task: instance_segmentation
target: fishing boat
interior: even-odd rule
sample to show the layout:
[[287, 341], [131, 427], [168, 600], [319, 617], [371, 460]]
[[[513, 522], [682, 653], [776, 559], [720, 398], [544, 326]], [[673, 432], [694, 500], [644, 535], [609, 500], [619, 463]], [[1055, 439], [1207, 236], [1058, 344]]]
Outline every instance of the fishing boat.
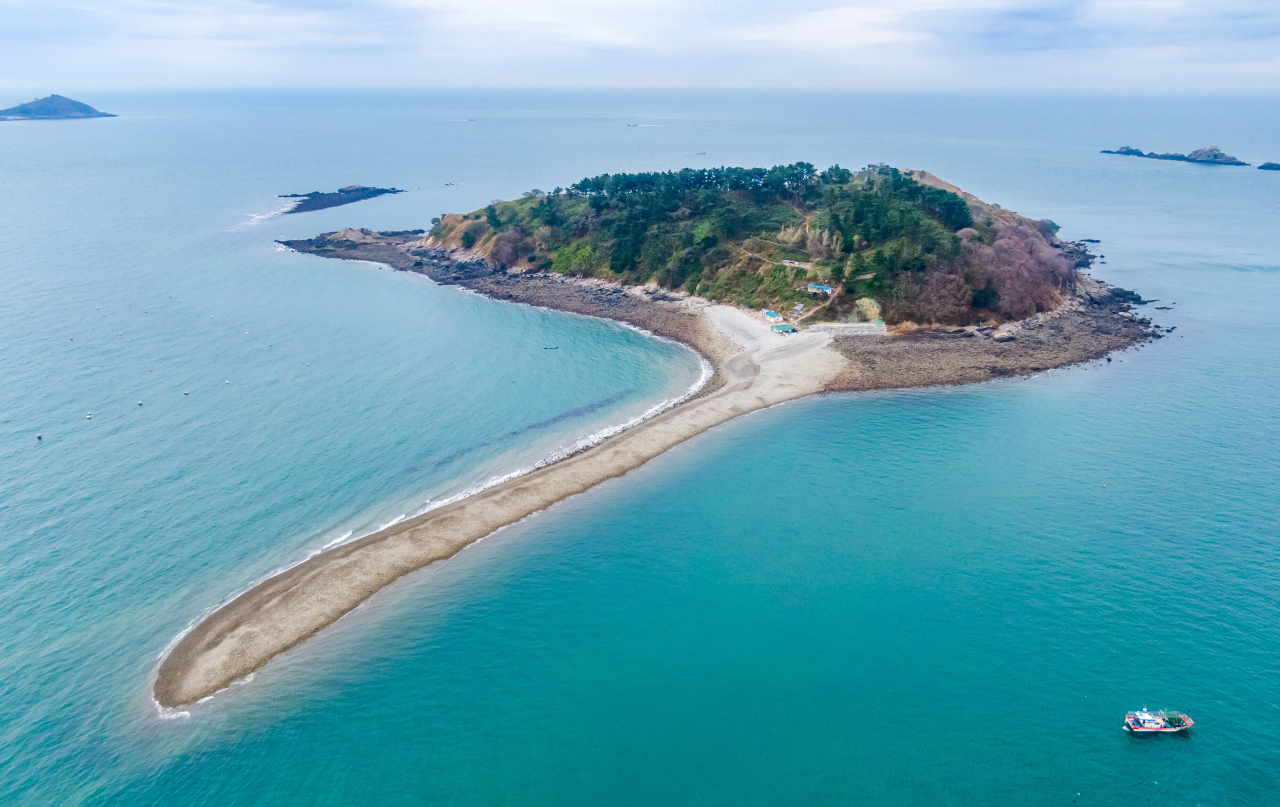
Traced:
[[1194, 723], [1190, 716], [1182, 713], [1161, 711], [1153, 712], [1145, 708], [1139, 711], [1127, 713], [1125, 719], [1125, 727], [1130, 733], [1138, 734], [1181, 733], [1192, 727]]

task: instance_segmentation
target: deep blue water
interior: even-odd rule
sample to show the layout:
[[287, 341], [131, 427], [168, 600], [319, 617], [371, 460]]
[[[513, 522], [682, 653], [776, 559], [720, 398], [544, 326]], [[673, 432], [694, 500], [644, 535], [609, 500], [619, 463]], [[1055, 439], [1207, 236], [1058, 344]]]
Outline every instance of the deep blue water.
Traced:
[[[1252, 163], [1280, 159], [1280, 106], [1274, 98], [1204, 100], [708, 96], [468, 94], [124, 96], [89, 100], [120, 119], [0, 125], [0, 549], [0, 799], [7, 803], [215, 804], [778, 803], [959, 804], [1273, 804], [1280, 800], [1280, 324], [1280, 174], [1098, 155], [1120, 145], [1181, 152], [1213, 143]], [[183, 719], [159, 720], [148, 698], [148, 678], [164, 645], [203, 611], [279, 566], [530, 462], [684, 391], [700, 372], [688, 351], [603, 322], [490, 301], [398, 272], [277, 251], [272, 240], [359, 225], [391, 230], [602, 171], [797, 161], [925, 168], [994, 203], [1061, 223], [1064, 236], [1101, 238], [1099, 275], [1174, 308], [1150, 313], [1173, 335], [1108, 362], [967, 388], [819, 397], [754, 414], [693, 440], [641, 469], [510, 528], [388, 589], [333, 628]], [[358, 183], [407, 187], [411, 192], [312, 214], [259, 219], [279, 206], [274, 196]], [[1191, 737], [1133, 740], [1118, 729], [1124, 711], [1143, 705], [1187, 709], [1199, 722]]]

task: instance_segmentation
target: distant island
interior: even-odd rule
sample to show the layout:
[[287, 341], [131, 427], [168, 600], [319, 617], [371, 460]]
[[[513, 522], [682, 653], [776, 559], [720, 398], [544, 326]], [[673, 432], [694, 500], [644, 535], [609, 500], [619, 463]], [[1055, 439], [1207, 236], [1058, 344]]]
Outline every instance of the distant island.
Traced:
[[1248, 164], [1222, 152], [1218, 147], [1214, 146], [1198, 149], [1188, 154], [1171, 153], [1159, 154], [1152, 152], [1145, 153], [1139, 149], [1124, 146], [1116, 150], [1102, 150], [1101, 153], [1128, 156], [1142, 157], [1151, 159], [1177, 161], [1217, 165], [1240, 166], [1248, 166]]
[[1271, 162], [1267, 162], [1257, 166], [1261, 170], [1265, 170], [1280, 171], [1280, 163]]
[[384, 529], [325, 550], [225, 602], [172, 644], [159, 663], [152, 692], [160, 709], [183, 709], [227, 687], [333, 623], [388, 584], [511, 524], [646, 463], [679, 443], [741, 415], [811, 394], [970, 383], [1026, 374], [1100, 358], [1162, 334], [1132, 307], [1145, 302], [1136, 293], [1108, 286], [1080, 271], [1093, 260], [1084, 243], [1059, 240], [1054, 222], [1031, 220], [970, 195], [928, 173], [875, 166], [859, 171], [797, 163], [784, 166], [602, 175], [547, 193], [536, 191], [468, 213], [437, 217], [430, 232], [349, 229], [280, 243], [301, 253], [381, 264], [498, 299], [615, 320], [685, 344], [702, 356], [702, 378], [683, 395], [605, 440], [580, 446], [531, 471]]
[[6, 109], [0, 110], [0, 121], [25, 120], [45, 120], [114, 117], [114, 114], [101, 112], [86, 104], [56, 94], [44, 98], [35, 100]]
[[301, 200], [285, 213], [299, 213], [320, 210], [349, 204], [383, 195], [401, 193], [405, 191], [392, 188], [380, 188], [364, 186], [347, 186], [335, 192], [313, 192], [305, 194], [294, 194], [280, 195], [280, 198]]

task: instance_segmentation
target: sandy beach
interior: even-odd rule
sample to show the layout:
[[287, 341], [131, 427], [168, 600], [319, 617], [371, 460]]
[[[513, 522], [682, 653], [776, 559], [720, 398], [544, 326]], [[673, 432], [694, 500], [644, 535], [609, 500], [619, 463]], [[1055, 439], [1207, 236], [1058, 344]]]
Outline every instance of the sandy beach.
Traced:
[[688, 302], [697, 308], [689, 316], [715, 335], [705, 339], [717, 348], [709, 357], [716, 369], [717, 388], [581, 453], [455, 503], [320, 554], [252, 588], [210, 615], [179, 641], [161, 663], [154, 688], [155, 699], [164, 708], [194, 703], [260, 668], [273, 657], [297, 645], [343, 616], [386, 585], [435, 561], [449, 557], [476, 540], [602, 482], [624, 474], [699, 433], [749, 412], [822, 391], [844, 366], [844, 360], [830, 348], [831, 335], [813, 331], [787, 337], [772, 333], [767, 325], [734, 308]]

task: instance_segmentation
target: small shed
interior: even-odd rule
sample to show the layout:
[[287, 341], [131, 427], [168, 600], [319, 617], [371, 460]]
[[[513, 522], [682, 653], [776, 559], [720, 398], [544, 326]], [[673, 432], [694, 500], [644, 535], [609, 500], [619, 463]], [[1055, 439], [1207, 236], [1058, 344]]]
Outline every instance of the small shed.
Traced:
[[765, 317], [771, 321], [778, 322], [783, 320], [782, 315], [778, 313], [771, 310], [764, 310], [763, 312]]
[[807, 289], [810, 293], [830, 295], [831, 291], [831, 287], [830, 286], [811, 283], [807, 285]]
[[772, 330], [782, 334], [794, 333], [798, 331], [794, 325], [787, 323], [772, 325]]

